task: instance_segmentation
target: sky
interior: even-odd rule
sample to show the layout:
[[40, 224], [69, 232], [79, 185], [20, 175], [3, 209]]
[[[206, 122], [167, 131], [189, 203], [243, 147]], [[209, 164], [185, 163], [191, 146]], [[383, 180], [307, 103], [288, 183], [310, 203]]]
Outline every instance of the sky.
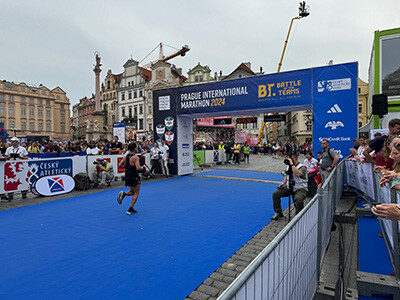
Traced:
[[[51, 89], [59, 86], [66, 92], [73, 106], [81, 99], [94, 93], [94, 74], [92, 70], [95, 62], [94, 52], [99, 51], [102, 61], [101, 83], [110, 68], [114, 74], [123, 73], [123, 64], [131, 57], [140, 62], [161, 42], [176, 48], [189, 45], [191, 49], [184, 57], [173, 58], [170, 62], [182, 68], [184, 75], [198, 63], [209, 66], [212, 74], [222, 71], [224, 75], [230, 74], [241, 62], [251, 62], [253, 71], [259, 71], [261, 65], [265, 73], [276, 73], [291, 19], [298, 15], [299, 1], [289, 0], [204, 0], [200, 1], [186, 0], [153, 1], [123, 0], [106, 1], [102, 0], [70, 0], [66, 1], [52, 0], [29, 1], [25, 0], [0, 0], [0, 39], [1, 43], [0, 58], [0, 80], [30, 83], [38, 85], [42, 84]], [[286, 71], [325, 65], [331, 60], [337, 63], [359, 61], [359, 78], [367, 82], [374, 31], [400, 27], [400, 0], [309, 0], [310, 16], [294, 22], [281, 71]], [[144, 65], [159, 58], [157, 50], [139, 65]], [[163, 54], [168, 55], [177, 50], [166, 46]]]

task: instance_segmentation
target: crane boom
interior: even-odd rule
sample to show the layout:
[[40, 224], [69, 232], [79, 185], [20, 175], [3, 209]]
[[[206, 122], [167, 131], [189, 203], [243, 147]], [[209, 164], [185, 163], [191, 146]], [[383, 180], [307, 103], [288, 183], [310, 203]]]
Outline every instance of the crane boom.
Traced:
[[186, 54], [190, 49], [191, 48], [187, 45], [184, 45], [181, 49], [174, 53], [168, 56], [161, 60], [165, 62], [177, 56], [182, 55], [180, 56], [185, 56]]

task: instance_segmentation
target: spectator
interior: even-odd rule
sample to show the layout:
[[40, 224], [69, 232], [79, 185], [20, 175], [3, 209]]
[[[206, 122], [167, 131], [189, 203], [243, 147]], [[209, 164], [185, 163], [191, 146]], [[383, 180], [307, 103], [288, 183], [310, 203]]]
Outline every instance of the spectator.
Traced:
[[41, 153], [46, 153], [50, 152], [50, 146], [49, 146], [47, 141], [45, 139], [43, 142], [43, 145], [40, 150]]
[[379, 217], [391, 220], [395, 220], [399, 221], [400, 219], [400, 204], [380, 204], [372, 207], [372, 212], [378, 217]]
[[87, 155], [97, 155], [99, 154], [99, 150], [93, 141], [88, 144], [88, 148], [86, 150]]
[[28, 151], [28, 153], [40, 153], [40, 148], [38, 147], [37, 142], [33, 142], [31, 146], [29, 146]]
[[383, 176], [380, 181], [380, 185], [383, 185], [390, 181], [390, 187], [400, 191], [400, 175], [399, 177], [400, 169], [400, 143], [395, 143], [391, 151], [390, 158], [392, 158], [394, 162], [393, 167], [393, 171], [383, 170], [381, 172]]
[[154, 170], [155, 170], [159, 160], [160, 154], [160, 150], [158, 147], [158, 143], [156, 142], [154, 142], [153, 146], [150, 151], [151, 157], [151, 167], [150, 172], [154, 177]]
[[377, 154], [376, 159], [376, 165], [374, 168], [374, 172], [380, 171], [385, 169], [388, 170], [392, 170], [393, 168], [393, 164], [394, 162], [392, 158], [390, 158], [391, 151], [395, 143], [399, 143], [400, 141], [400, 137], [399, 137], [395, 135], [392, 135], [388, 136], [381, 151]]
[[163, 175], [167, 177], [169, 176], [169, 170], [168, 166], [169, 156], [169, 149], [168, 145], [166, 145], [164, 140], [161, 140], [160, 152], [161, 162], [161, 166]]
[[55, 153], [58, 155], [56, 156], [61, 156], [61, 154], [62, 150], [57, 141], [54, 141], [53, 144], [50, 149], [50, 152]]
[[118, 154], [122, 153], [123, 147], [122, 143], [119, 140], [118, 136], [114, 136], [114, 141], [110, 146], [110, 154]]
[[315, 195], [317, 188], [317, 184], [315, 180], [316, 175], [317, 177], [318, 171], [318, 161], [313, 157], [311, 152], [307, 151], [305, 155], [306, 159], [304, 160], [304, 164], [308, 172], [308, 190], [311, 198]]
[[231, 157], [232, 152], [232, 148], [230, 143], [228, 143], [230, 142], [226, 143], [225, 147], [226, 161], [225, 163], [227, 164], [231, 163], [229, 162]]
[[321, 147], [323, 148], [322, 155], [320, 163], [321, 174], [323, 181], [326, 181], [327, 177], [328, 177], [330, 172], [334, 169], [339, 162], [339, 158], [336, 152], [333, 148], [329, 148], [329, 143], [327, 139], [323, 139], [321, 142]]
[[236, 143], [234, 146], [233, 150], [234, 154], [233, 160], [234, 164], [240, 164], [240, 153], [241, 147], [239, 143]]
[[374, 153], [379, 153], [383, 147], [385, 141], [389, 135], [396, 135], [400, 134], [400, 119], [391, 119], [389, 123], [389, 133], [386, 135], [376, 138], [364, 149], [363, 154], [366, 160], [370, 163], [374, 165], [377, 163], [375, 161], [370, 154], [374, 151], [376, 152]]

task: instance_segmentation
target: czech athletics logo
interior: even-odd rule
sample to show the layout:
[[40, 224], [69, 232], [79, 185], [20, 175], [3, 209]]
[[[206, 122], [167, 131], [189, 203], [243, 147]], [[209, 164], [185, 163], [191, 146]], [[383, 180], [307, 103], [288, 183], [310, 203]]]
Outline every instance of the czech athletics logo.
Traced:
[[333, 130], [337, 129], [337, 127], [344, 127], [344, 124], [340, 121], [329, 121], [325, 126], [325, 128], [331, 127], [330, 128]]
[[53, 193], [63, 191], [65, 190], [64, 185], [62, 179], [63, 178], [57, 177], [53, 177], [55, 178], [48, 179], [48, 183], [50, 191]]

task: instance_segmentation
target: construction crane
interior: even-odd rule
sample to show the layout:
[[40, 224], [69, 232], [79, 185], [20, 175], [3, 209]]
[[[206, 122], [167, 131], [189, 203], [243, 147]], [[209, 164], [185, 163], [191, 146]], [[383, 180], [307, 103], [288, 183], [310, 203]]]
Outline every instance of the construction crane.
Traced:
[[[180, 56], [185, 56], [186, 54], [186, 52], [190, 51], [190, 47], [187, 45], [182, 46], [182, 48], [180, 49], [174, 48], [176, 47], [169, 46], [160, 42], [145, 58], [140, 61], [140, 63], [142, 62], [149, 56], [158, 48], [159, 48], [159, 57], [157, 61], [163, 61], [165, 62], [175, 57]], [[176, 50], [178, 50], [177, 51], [166, 57], [164, 55], [164, 45], [172, 48]], [[155, 61], [153, 62], [151, 62], [143, 66], [144, 68], [148, 68], [152, 63], [155, 63]]]
[[[281, 69], [283, 59], [286, 49], [288, 42], [289, 37], [294, 20], [300, 19], [306, 17], [310, 14], [309, 6], [307, 5], [306, 5], [305, 1], [301, 1], [303, 2], [300, 2], [299, 11], [299, 16], [292, 18], [287, 36], [284, 46], [280, 61], [278, 65], [278, 68], [277, 73], [279, 73]], [[263, 121], [258, 138], [258, 145], [261, 141], [262, 135], [264, 131], [264, 128], [266, 124], [267, 123]]]

